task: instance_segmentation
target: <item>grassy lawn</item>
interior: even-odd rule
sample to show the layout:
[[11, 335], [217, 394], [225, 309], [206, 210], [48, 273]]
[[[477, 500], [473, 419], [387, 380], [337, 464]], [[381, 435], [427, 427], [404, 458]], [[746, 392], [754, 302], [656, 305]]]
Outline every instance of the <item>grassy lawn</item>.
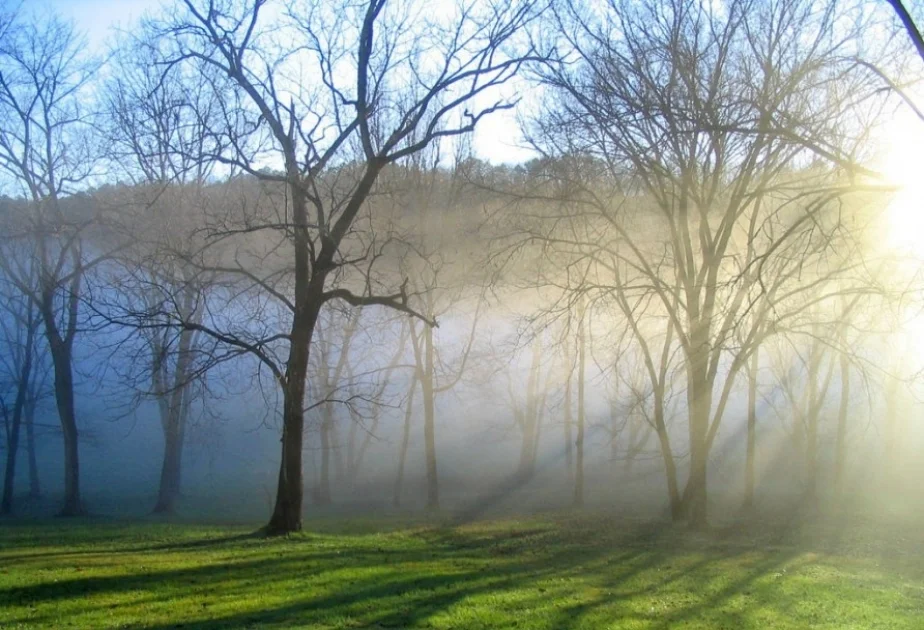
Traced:
[[252, 528], [91, 521], [0, 524], [0, 628], [40, 627], [123, 628], [569, 628], [684, 629], [803, 628], [924, 628], [924, 544], [918, 530], [910, 540], [905, 529], [849, 528], [780, 529], [759, 533], [728, 530], [697, 534], [674, 528], [598, 517], [547, 516], [466, 524], [410, 524], [393, 521], [308, 521], [306, 533], [286, 539], [264, 539], [250, 535]]

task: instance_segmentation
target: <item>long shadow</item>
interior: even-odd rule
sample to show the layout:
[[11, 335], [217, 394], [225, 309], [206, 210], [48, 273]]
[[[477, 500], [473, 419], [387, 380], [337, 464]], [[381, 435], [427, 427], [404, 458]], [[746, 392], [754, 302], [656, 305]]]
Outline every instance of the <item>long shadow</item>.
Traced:
[[[147, 545], [135, 543], [120, 544], [116, 540], [116, 547], [98, 548], [93, 546], [84, 549], [74, 550], [57, 550], [36, 552], [8, 553], [0, 552], [0, 559], [6, 562], [47, 559], [48, 558], [73, 558], [85, 556], [113, 555], [165, 551], [186, 551], [190, 550], [214, 548], [237, 543], [265, 538], [259, 531], [231, 535], [208, 537], [182, 541], [171, 541]], [[23, 541], [10, 541], [7, 537], [3, 537], [4, 543], [10, 546], [32, 545], [39, 546], [45, 546], [49, 544], [44, 538], [34, 538]], [[92, 541], [86, 541], [81, 540], [79, 544], [93, 545]], [[100, 538], [112, 543], [111, 539]]]
[[[212, 563], [132, 574], [82, 577], [0, 590], [0, 607], [82, 600], [85, 612], [110, 608], [93, 596], [129, 594], [123, 606], [167, 606], [178, 592], [188, 607], [191, 593], [221, 599], [248, 599], [257, 583], [262, 592], [281, 594], [286, 599], [260, 609], [262, 598], [254, 598], [251, 609], [210, 615], [205, 604], [181, 625], [194, 628], [334, 626], [344, 621], [367, 628], [420, 627], [462, 605], [486, 606], [483, 595], [515, 596], [503, 614], [516, 615], [518, 607], [555, 605], [551, 616], [538, 622], [550, 628], [569, 628], [586, 622], [591, 614], [606, 616], [606, 623], [632, 618], [647, 626], [665, 630], [698, 617], [719, 619], [741, 628], [750, 608], [760, 605], [781, 609], [789, 605], [786, 601], [748, 599], [744, 606], [726, 610], [722, 605], [753, 588], [756, 581], [790, 564], [803, 550], [798, 544], [769, 552], [756, 544], [746, 544], [724, 530], [692, 536], [666, 523], [640, 523], [626, 529], [606, 520], [575, 520], [573, 529], [560, 522], [529, 521], [509, 527], [511, 523], [411, 529], [398, 540], [412, 548], [376, 547], [376, 538], [355, 547], [347, 541], [315, 546], [323, 535], [242, 547], [261, 556], [236, 559], [230, 554], [254, 536], [247, 534], [129, 548], [133, 553], [183, 549]], [[656, 617], [633, 609], [637, 599], [671, 591], [696, 593], [695, 597]], [[575, 603], [560, 578], [579, 579], [588, 590]], [[38, 613], [5, 620], [13, 625], [55, 621]], [[135, 622], [124, 627], [164, 629], [177, 627], [177, 622]], [[744, 572], [739, 579], [727, 583], [721, 573], [727, 561]], [[682, 583], [703, 580], [701, 594]], [[756, 561], [737, 562], [741, 554], [753, 554]], [[216, 562], [214, 550], [230, 552]], [[300, 574], [319, 581], [299, 581]]]

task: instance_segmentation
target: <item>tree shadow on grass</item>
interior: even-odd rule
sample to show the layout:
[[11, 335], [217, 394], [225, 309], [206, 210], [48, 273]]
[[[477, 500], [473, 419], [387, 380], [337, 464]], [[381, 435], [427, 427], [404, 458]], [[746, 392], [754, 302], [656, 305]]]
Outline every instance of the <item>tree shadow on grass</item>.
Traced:
[[[768, 551], [724, 538], [726, 533], [693, 536], [665, 523], [637, 524], [632, 528], [586, 519], [569, 525], [542, 521], [479, 523], [456, 527], [420, 528], [367, 539], [339, 539], [309, 534], [299, 539], [266, 541], [250, 546], [249, 534], [129, 548], [141, 563], [150, 555], [152, 569], [120, 575], [81, 576], [0, 590], [0, 611], [17, 609], [19, 616], [0, 620], [14, 624], [55, 623], [56, 606], [77, 610], [76, 622], [98, 615], [132, 628], [333, 627], [399, 628], [436, 624], [451, 627], [513, 626], [559, 628], [597, 627], [632, 618], [645, 627], [664, 629], [698, 618], [721, 619], [734, 627], [746, 627], [753, 607], [772, 607], [783, 612], [792, 602], [749, 596], [755, 584], [796, 561], [802, 550], [796, 546]], [[183, 551], [187, 567], [158, 569], [156, 559], [161, 551]], [[669, 607], [647, 610], [645, 602], [665, 594], [678, 595]], [[136, 610], [149, 611], [148, 622], [138, 617]], [[737, 603], [719, 614], [732, 598]]]
[[[666, 528], [601, 536], [590, 527], [574, 531], [529, 523], [515, 527], [485, 526], [422, 529], [408, 535], [412, 549], [319, 547], [306, 538], [303, 544], [269, 543], [257, 550], [266, 556], [215, 562], [205, 555], [203, 563], [176, 569], [144, 571], [132, 574], [82, 577], [0, 590], [0, 606], [50, 606], [82, 598], [82, 614], [104, 607], [117, 616], [117, 608], [94, 601], [98, 596], [126, 596], [125, 605], [176, 605], [185, 617], [165, 623], [126, 620], [127, 627], [156, 628], [193, 627], [197, 628], [327, 626], [349, 625], [386, 628], [419, 626], [459, 608], [473, 605], [490, 608], [492, 598], [508, 602], [496, 612], [498, 623], [508, 626], [531, 607], [560, 604], [557, 617], [547, 617], [540, 625], [565, 628], [600, 607], [649, 595], [747, 551], [740, 549], [712, 549], [676, 570], [659, 575], [659, 570], [672, 567], [692, 550], [674, 539], [676, 532]], [[215, 551], [232, 553], [242, 536], [133, 549], [142, 556], [164, 550], [185, 551], [197, 562], [197, 555]], [[602, 593], [570, 605], [568, 589], [556, 585], [569, 580], [586, 583]], [[745, 582], [714, 594], [708, 603], [690, 605], [691, 615], [696, 615], [696, 606], [714, 606], [747, 586]], [[748, 576], [751, 580], [789, 560], [789, 554], [771, 556]], [[250, 608], [229, 613], [220, 611], [221, 599], [254, 600]], [[283, 603], [261, 604], [260, 594], [291, 593]], [[8, 621], [27, 624], [54, 619], [48, 615], [27, 615]], [[190, 597], [204, 600], [198, 609]], [[649, 573], [657, 577], [638, 580]]]

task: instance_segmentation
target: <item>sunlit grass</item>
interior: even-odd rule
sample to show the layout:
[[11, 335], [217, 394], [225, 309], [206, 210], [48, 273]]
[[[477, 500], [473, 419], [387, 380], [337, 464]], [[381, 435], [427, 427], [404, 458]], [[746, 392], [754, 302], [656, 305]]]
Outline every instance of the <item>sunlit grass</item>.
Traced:
[[457, 525], [406, 525], [377, 521], [347, 521], [308, 525], [308, 532], [284, 540], [252, 537], [250, 528], [155, 524], [80, 523], [16, 524], [0, 528], [0, 628], [35, 627], [225, 628], [230, 627], [401, 628], [920, 628], [924, 612], [924, 547], [920, 540], [896, 539], [876, 529], [869, 540], [832, 528], [808, 531], [766, 530], [760, 536], [733, 531], [692, 534], [680, 529], [595, 518], [554, 517]]

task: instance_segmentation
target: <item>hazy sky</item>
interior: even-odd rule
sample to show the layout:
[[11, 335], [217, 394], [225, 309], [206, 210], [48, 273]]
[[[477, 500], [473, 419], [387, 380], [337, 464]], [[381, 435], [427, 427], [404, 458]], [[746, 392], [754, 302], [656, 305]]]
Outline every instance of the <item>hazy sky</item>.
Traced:
[[[75, 22], [80, 30], [85, 33], [91, 46], [95, 48], [103, 46], [111, 30], [115, 28], [130, 29], [133, 23], [147, 11], [156, 11], [165, 0], [24, 0], [23, 7], [51, 8], [61, 15]], [[494, 163], [506, 162], [511, 163], [524, 161], [533, 155], [528, 151], [517, 147], [520, 137], [514, 115], [510, 113], [498, 113], [482, 121], [475, 137], [475, 148], [479, 156]], [[16, 6], [18, 0], [0, 0], [0, 4], [11, 3]]]

